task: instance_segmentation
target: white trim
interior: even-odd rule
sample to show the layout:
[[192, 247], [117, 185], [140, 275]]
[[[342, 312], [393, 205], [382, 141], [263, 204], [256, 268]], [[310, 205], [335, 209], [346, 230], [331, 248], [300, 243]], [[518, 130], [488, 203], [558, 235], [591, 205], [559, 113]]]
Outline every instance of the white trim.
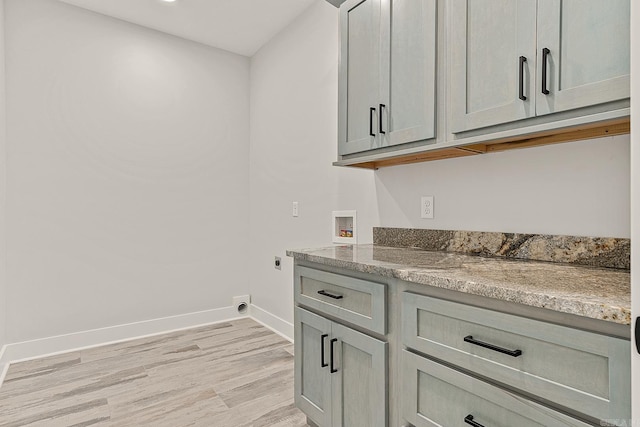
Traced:
[[0, 360], [0, 365], [19, 362], [89, 348], [162, 334], [230, 320], [246, 316], [238, 316], [233, 307], [221, 308], [126, 324], [103, 328], [15, 343], [5, 345]]
[[0, 386], [1, 386], [7, 373], [10, 363], [8, 362], [2, 362], [5, 351], [7, 346], [3, 345], [0, 349]]
[[10, 366], [10, 363], [6, 363], [6, 364], [0, 366], [2, 366], [2, 370], [0, 372], [0, 388], [2, 384], [3, 383], [7, 373]]
[[293, 324], [270, 313], [261, 308], [251, 304], [248, 316], [239, 316], [234, 307], [227, 307], [138, 322], [50, 337], [4, 345], [0, 350], [0, 388], [10, 365], [9, 364], [45, 357], [122, 342], [223, 322], [242, 318], [249, 317], [291, 342], [293, 342]]
[[252, 319], [266, 327], [289, 341], [293, 343], [294, 329], [294, 325], [287, 321], [270, 313], [263, 309], [251, 303], [249, 314]]

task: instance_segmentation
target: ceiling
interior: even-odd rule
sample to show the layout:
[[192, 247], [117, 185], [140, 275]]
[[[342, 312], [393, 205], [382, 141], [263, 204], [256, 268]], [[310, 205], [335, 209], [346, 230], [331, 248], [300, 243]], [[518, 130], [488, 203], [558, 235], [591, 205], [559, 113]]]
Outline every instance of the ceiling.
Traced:
[[171, 3], [160, 0], [61, 0], [61, 1], [126, 21], [250, 57], [316, 0], [177, 0]]

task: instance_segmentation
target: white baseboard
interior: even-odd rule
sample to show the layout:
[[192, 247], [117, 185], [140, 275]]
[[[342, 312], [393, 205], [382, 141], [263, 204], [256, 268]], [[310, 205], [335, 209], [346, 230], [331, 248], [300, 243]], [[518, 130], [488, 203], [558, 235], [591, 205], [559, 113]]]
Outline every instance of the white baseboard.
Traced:
[[249, 313], [250, 317], [291, 342], [293, 342], [294, 332], [294, 325], [281, 318], [280, 318], [253, 304], [251, 304]]
[[[239, 316], [234, 307], [225, 307], [216, 309], [108, 327], [4, 345], [0, 350], [0, 387], [10, 364], [23, 361], [95, 347], [147, 337], [241, 318], [246, 316]], [[292, 324], [251, 303], [249, 311], [249, 317], [292, 342], [294, 334]]]
[[9, 363], [7, 362], [2, 362], [4, 353], [6, 349], [6, 345], [3, 345], [0, 349], [0, 387], [3, 383], [5, 377], [9, 367]]
[[166, 333], [229, 320], [245, 316], [239, 316], [232, 306], [221, 308], [138, 322], [50, 337], [4, 345], [0, 360], [0, 367], [13, 363], [93, 347]]

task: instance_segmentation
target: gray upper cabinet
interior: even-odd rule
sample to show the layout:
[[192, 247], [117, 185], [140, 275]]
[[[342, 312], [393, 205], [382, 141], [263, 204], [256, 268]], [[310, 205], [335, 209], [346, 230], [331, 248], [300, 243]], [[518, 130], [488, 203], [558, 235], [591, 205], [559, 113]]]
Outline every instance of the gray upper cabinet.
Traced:
[[352, 153], [370, 149], [377, 141], [375, 136], [379, 110], [381, 68], [380, 59], [381, 42], [380, 35], [380, 0], [349, 0], [342, 5], [341, 12], [341, 61], [339, 117], [349, 118], [340, 122], [340, 154]]
[[534, 95], [536, 42], [536, 0], [454, 0], [451, 4], [451, 74], [450, 97], [452, 112], [451, 128], [454, 133], [527, 118], [535, 115], [535, 99]]
[[435, 0], [348, 0], [341, 6], [340, 15], [339, 135], [339, 155], [345, 155], [410, 142], [435, 138], [435, 87], [437, 14]]
[[629, 98], [630, 88], [630, 2], [626, 0], [538, 0], [538, 26], [537, 39], [540, 76], [537, 80], [536, 101], [537, 115], [541, 115]]
[[452, 114], [451, 131], [457, 133], [563, 111], [621, 100], [629, 97], [629, 67], [630, 35], [629, 28], [630, 4], [628, 0], [456, 0], [452, 2], [451, 21], [451, 64], [450, 97]]
[[390, 59], [390, 64], [383, 67], [384, 72], [391, 73], [388, 79], [389, 83], [383, 86], [383, 104], [389, 106], [386, 145], [396, 145], [435, 138], [435, 122], [436, 47], [437, 19], [436, 0], [392, 0], [390, 4], [391, 8], [391, 19], [383, 20], [383, 40], [390, 40], [390, 55], [385, 55], [383, 59]]
[[455, 157], [473, 155], [630, 132], [630, 0], [345, 0], [340, 9], [340, 37], [338, 159], [335, 165], [374, 168]]

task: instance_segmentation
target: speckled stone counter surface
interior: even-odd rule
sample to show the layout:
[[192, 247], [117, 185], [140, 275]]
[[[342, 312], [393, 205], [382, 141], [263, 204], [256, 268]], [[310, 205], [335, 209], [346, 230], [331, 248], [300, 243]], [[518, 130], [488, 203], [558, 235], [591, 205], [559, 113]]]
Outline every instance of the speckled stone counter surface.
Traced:
[[627, 325], [631, 323], [630, 273], [625, 270], [598, 268], [556, 263], [476, 256], [447, 252], [427, 251], [410, 248], [387, 247], [378, 245], [355, 245], [324, 248], [287, 251], [287, 255], [295, 259], [387, 277], [397, 278], [405, 281], [487, 297]]
[[373, 227], [373, 243], [384, 246], [417, 248], [427, 250], [452, 252], [532, 260], [568, 263], [598, 267], [630, 269], [630, 239], [576, 236], [511, 233], [450, 230], [416, 229]]

